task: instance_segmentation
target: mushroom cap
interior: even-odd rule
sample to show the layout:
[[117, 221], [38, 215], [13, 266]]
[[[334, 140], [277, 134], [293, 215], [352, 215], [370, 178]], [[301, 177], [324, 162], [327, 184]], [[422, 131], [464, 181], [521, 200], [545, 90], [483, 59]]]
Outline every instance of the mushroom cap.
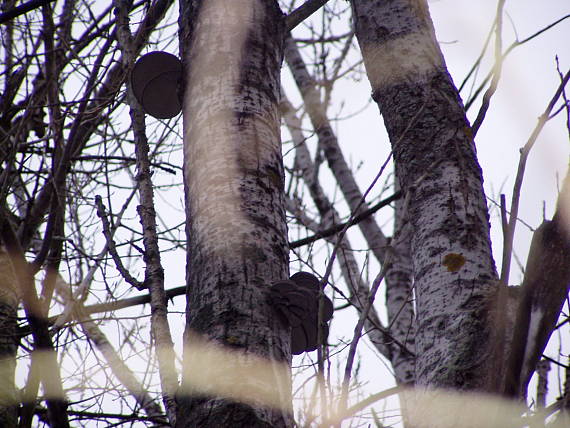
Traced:
[[145, 112], [157, 118], [164, 119], [171, 118], [175, 116], [180, 112], [182, 107], [179, 95], [179, 84], [182, 74], [182, 64], [176, 56], [162, 51], [154, 51], [144, 55], [136, 62], [131, 74], [131, 83], [134, 95], [142, 106]]

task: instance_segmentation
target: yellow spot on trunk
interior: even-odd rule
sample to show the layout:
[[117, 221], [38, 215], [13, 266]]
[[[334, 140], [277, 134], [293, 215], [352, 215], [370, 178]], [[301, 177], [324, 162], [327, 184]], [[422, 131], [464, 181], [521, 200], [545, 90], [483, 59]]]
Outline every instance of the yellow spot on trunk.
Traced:
[[448, 253], [444, 258], [442, 264], [447, 267], [447, 270], [451, 272], [456, 272], [465, 264], [466, 260], [464, 256], [460, 254], [454, 253]]

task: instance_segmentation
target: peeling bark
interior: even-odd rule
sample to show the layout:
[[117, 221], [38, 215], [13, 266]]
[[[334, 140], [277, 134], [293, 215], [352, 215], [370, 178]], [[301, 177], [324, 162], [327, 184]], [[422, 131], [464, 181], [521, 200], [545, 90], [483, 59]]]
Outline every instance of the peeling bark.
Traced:
[[392, 144], [397, 178], [404, 192], [414, 191], [408, 214], [412, 228], [411, 253], [414, 265], [417, 317], [416, 352], [416, 380], [419, 385], [465, 389], [481, 389], [486, 382], [484, 374], [488, 349], [489, 326], [483, 315], [485, 299], [494, 286], [496, 274], [491, 252], [488, 215], [482, 183], [482, 177], [471, 132], [461, 100], [448, 72], [436, 39], [425, 1], [398, 0], [389, 2], [352, 0], [357, 35], [375, 100], [379, 106]]
[[[248, 355], [258, 355], [290, 365], [290, 329], [278, 322], [266, 300], [268, 287], [272, 281], [288, 278], [288, 251], [283, 192], [284, 174], [281, 151], [278, 109], [284, 18], [276, 2], [252, 0], [220, 1], [195, 1], [181, 1], [180, 24], [180, 42], [185, 74], [183, 111], [184, 119], [184, 179], [186, 199], [188, 248], [187, 279], [187, 321], [185, 340], [184, 373], [178, 427], [283, 427], [292, 425], [290, 416], [277, 410], [205, 395], [184, 396], [192, 385], [192, 370], [209, 371], [212, 376], [236, 377], [235, 373], [217, 372], [218, 367], [191, 367], [193, 337], [197, 334], [217, 344], [243, 352], [243, 364], [248, 365]], [[253, 378], [238, 376], [235, 380], [241, 388], [260, 391], [274, 390], [279, 383], [265, 384]], [[283, 386], [284, 400], [290, 402], [290, 384]]]

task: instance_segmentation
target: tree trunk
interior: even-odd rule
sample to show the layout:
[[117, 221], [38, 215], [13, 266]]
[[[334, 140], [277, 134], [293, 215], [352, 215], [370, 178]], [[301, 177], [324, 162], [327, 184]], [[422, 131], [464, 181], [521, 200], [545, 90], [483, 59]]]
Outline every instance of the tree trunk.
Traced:
[[494, 288], [496, 273], [490, 245], [488, 213], [482, 183], [482, 177], [470, 128], [461, 100], [446, 67], [434, 33], [426, 2], [413, 0], [375, 1], [352, 0], [357, 35], [375, 100], [378, 104], [391, 140], [397, 177], [403, 191], [410, 194], [410, 204], [406, 213], [412, 228], [411, 244], [417, 312], [416, 359], [416, 381], [418, 385], [469, 390], [486, 388], [485, 364], [489, 346], [489, 326], [485, 316], [485, 300]]
[[[278, 321], [266, 300], [268, 287], [274, 281], [288, 277], [288, 250], [283, 191], [284, 179], [281, 150], [278, 105], [280, 90], [280, 67], [282, 60], [284, 19], [276, 1], [254, 0], [181, 1], [180, 24], [180, 43], [184, 66], [184, 179], [186, 199], [188, 248], [187, 273], [187, 322], [185, 336], [184, 370], [178, 421], [178, 427], [283, 427], [291, 425], [290, 416], [281, 411], [259, 405], [226, 399], [212, 391], [195, 391], [190, 397], [189, 388], [196, 388], [193, 378], [198, 371], [234, 384], [234, 392], [257, 390], [261, 397], [279, 386], [276, 380], [265, 383], [237, 372], [229, 373], [217, 367], [194, 367], [197, 335], [240, 355], [239, 364], [247, 367], [258, 356], [276, 360], [290, 367], [290, 329]], [[290, 406], [290, 382], [288, 378], [280, 391]]]
[[12, 427], [17, 425], [17, 404], [19, 400], [14, 380], [16, 365], [16, 356], [18, 345], [17, 329], [18, 325], [17, 315], [18, 299], [16, 288], [17, 281], [10, 262], [8, 254], [3, 248], [0, 248], [0, 379], [2, 379], [0, 383], [0, 427]]

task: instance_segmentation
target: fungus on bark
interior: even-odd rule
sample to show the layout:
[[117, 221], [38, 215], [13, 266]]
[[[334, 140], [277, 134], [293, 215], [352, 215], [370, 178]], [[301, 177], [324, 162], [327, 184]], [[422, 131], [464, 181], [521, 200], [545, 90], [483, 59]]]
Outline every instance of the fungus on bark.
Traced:
[[182, 75], [182, 65], [180, 60], [175, 56], [166, 52], [160, 51], [153, 51], [142, 56], [135, 64], [131, 73], [131, 81], [134, 95], [147, 114], [160, 119], [166, 119], [171, 118], [179, 114], [182, 108], [179, 87]]
[[[271, 285], [269, 293], [269, 301], [281, 321], [291, 327], [291, 351], [294, 355], [314, 351], [319, 345], [319, 296], [320, 284], [318, 279], [312, 274], [305, 272], [298, 272], [288, 280], [277, 281]], [[325, 342], [328, 335], [328, 327], [327, 323], [333, 316], [333, 305], [330, 299], [322, 294], [322, 313], [321, 317], [322, 323], [322, 341]]]

